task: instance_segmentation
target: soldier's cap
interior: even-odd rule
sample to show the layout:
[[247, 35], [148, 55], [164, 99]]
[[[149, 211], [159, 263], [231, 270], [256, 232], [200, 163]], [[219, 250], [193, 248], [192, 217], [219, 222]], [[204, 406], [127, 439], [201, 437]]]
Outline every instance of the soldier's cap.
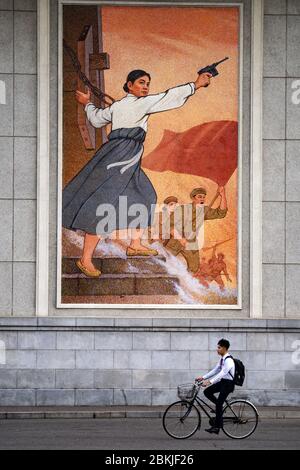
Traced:
[[192, 200], [197, 194], [202, 194], [207, 195], [207, 192], [205, 188], [203, 187], [198, 187], [200, 188], [196, 188], [191, 192], [190, 196]]
[[178, 203], [178, 199], [174, 196], [170, 196], [168, 197], [164, 200], [164, 204], [168, 205], [169, 204], [173, 202], [174, 203]]

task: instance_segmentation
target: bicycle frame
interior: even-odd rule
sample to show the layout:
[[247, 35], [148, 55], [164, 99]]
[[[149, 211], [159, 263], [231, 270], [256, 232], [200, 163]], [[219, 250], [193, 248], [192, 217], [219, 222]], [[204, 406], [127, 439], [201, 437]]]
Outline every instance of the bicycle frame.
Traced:
[[[200, 398], [198, 396], [200, 389], [201, 388], [199, 388], [192, 401], [189, 401], [190, 405], [194, 405], [196, 401], [198, 406], [205, 414], [208, 418], [208, 419], [212, 419], [209, 413], [206, 409], [207, 408], [211, 411], [216, 411], [210, 405]], [[232, 408], [231, 408], [229, 400], [225, 400], [225, 404], [229, 407], [232, 412], [234, 416], [232, 417], [223, 417], [223, 420], [227, 420], [229, 421], [234, 419], [234, 418], [238, 419], [238, 417]], [[189, 414], [190, 410], [190, 408], [184, 416], [183, 419]]]

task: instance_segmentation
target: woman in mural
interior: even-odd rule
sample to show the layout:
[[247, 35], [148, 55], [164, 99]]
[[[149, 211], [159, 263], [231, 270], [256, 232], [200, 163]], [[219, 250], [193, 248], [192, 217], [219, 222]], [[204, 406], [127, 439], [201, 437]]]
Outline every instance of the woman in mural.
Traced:
[[[98, 243], [108, 233], [103, 224], [99, 223], [100, 218], [113, 206], [115, 218], [110, 232], [130, 228], [131, 242], [127, 250], [127, 256], [157, 256], [157, 252], [142, 244], [142, 238], [144, 230], [151, 225], [153, 212], [157, 199], [156, 193], [149, 179], [141, 168], [141, 161], [149, 116], [153, 114], [179, 108], [200, 88], [210, 84], [211, 75], [207, 73], [199, 75], [196, 81], [175, 87], [159, 94], [149, 95], [151, 76], [143, 70], [134, 70], [128, 75], [127, 80], [123, 88], [127, 95], [119, 101], [104, 109], [98, 109], [90, 101], [91, 97], [90, 93], [75, 92], [77, 101], [84, 106], [89, 121], [97, 129], [112, 123], [112, 128], [108, 142], [101, 147], [94, 156], [63, 190], [62, 226], [72, 230], [81, 230], [85, 232], [85, 237], [82, 257], [77, 263], [78, 268], [86, 275], [92, 277], [99, 277], [102, 273], [92, 264], [92, 257]], [[145, 208], [144, 215], [138, 226], [132, 228], [136, 218], [137, 206]], [[126, 200], [127, 214], [120, 206], [120, 200], [123, 196]], [[106, 226], [112, 221], [106, 220]]]

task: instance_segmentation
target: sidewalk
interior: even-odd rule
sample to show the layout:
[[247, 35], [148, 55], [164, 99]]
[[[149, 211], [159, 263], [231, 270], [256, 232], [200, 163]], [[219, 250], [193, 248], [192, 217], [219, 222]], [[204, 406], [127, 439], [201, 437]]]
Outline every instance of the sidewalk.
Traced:
[[[166, 408], [165, 406], [151, 407], [136, 406], [92, 407], [58, 407], [54, 406], [52, 407], [0, 407], [0, 419], [89, 419], [126, 418], [162, 418], [164, 412]], [[300, 419], [300, 407], [257, 407], [260, 419]]]

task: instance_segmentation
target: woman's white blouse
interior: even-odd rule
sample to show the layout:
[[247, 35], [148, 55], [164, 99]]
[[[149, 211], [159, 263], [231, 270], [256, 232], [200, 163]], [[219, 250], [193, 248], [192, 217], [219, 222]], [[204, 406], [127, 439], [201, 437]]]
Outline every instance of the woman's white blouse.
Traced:
[[131, 128], [140, 127], [147, 131], [147, 122], [150, 115], [156, 113], [178, 108], [184, 105], [188, 98], [195, 93], [195, 84], [192, 82], [185, 85], [178, 86], [170, 89], [162, 93], [139, 98], [130, 93], [125, 97], [119, 101], [114, 102], [111, 106], [103, 109], [96, 108], [92, 103], [88, 103], [85, 108], [88, 120], [96, 128], [100, 128], [112, 122], [112, 130], [123, 128]]

